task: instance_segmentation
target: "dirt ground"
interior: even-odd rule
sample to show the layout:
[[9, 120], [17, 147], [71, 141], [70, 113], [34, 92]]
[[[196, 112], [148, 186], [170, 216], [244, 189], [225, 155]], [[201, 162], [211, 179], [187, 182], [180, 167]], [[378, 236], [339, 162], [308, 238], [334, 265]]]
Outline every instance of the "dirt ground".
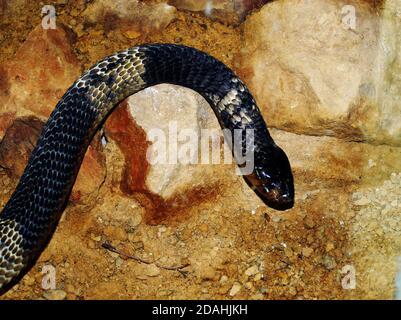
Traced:
[[[245, 198], [252, 193], [240, 177], [227, 178], [222, 185], [217, 182], [209, 187], [217, 192], [208, 194], [208, 200], [186, 209], [179, 206], [179, 212], [172, 210], [170, 216], [156, 224], [148, 222], [146, 209], [136, 195], [128, 196], [116, 187], [113, 179], [121, 175], [123, 157], [116, 144], [111, 141], [104, 150], [107, 166], [107, 176], [97, 193], [87, 202], [68, 206], [53, 238], [35, 266], [20, 283], [0, 299], [243, 299], [336, 299], [359, 298], [392, 298], [394, 286], [390, 280], [385, 292], [381, 286], [371, 291], [369, 285], [361, 284], [354, 290], [344, 289], [342, 268], [351, 264], [364, 271], [363, 260], [355, 258], [362, 253], [354, 250], [355, 244], [367, 250], [376, 241], [361, 240], [357, 234], [355, 224], [366, 226], [359, 213], [361, 209], [355, 202], [372, 192], [370, 188], [383, 188], [387, 191], [391, 175], [399, 166], [383, 161], [380, 168], [369, 176], [356, 178], [351, 182], [335, 175], [328, 177], [312, 176], [309, 171], [295, 170], [298, 204], [295, 209], [282, 213], [260, 206], [250, 211]], [[241, 49], [241, 26], [229, 26], [194, 13], [178, 12], [178, 16], [163, 33], [141, 36], [133, 40], [115, 32], [105, 34], [103, 25], [95, 25], [82, 32], [80, 15], [84, 1], [57, 1], [65, 5], [59, 5], [57, 20], [71, 27], [77, 37], [74, 49], [83, 68], [87, 68], [103, 56], [139, 43], [154, 42], [183, 43], [206, 51], [236, 69], [236, 55]], [[40, 23], [42, 2], [31, 2], [27, 5], [13, 8], [13, 14], [0, 21], [0, 63], [8, 62], [30, 32]], [[56, 291], [42, 289], [43, 269], [52, 265], [56, 272]], [[0, 174], [1, 205], [5, 204], [17, 181]], [[233, 175], [230, 166], [208, 168], [215, 171], [217, 177]], [[390, 263], [380, 267], [393, 274], [396, 265]], [[392, 256], [397, 252], [398, 247], [382, 251], [382, 255]], [[104, 247], [103, 243], [109, 243], [118, 253]], [[400, 150], [394, 147], [390, 153], [400, 154]], [[365, 161], [372, 156], [368, 153], [361, 156]], [[361, 277], [369, 277], [362, 270]], [[353, 195], [362, 189], [365, 193]], [[347, 163], [341, 166], [360, 165]], [[399, 188], [393, 194], [399, 194]]]

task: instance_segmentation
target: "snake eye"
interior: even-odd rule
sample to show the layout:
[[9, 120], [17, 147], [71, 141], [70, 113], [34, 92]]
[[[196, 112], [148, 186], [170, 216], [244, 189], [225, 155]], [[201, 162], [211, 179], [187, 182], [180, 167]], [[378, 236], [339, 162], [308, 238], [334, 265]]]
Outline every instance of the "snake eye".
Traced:
[[[286, 210], [292, 208], [294, 205], [294, 189], [293, 178], [286, 155], [284, 159], [281, 157], [281, 161], [277, 161], [273, 164], [265, 164], [262, 166], [255, 168], [255, 172], [250, 175], [244, 177], [247, 182], [267, 206], [277, 210]], [[278, 153], [280, 156], [285, 153]]]

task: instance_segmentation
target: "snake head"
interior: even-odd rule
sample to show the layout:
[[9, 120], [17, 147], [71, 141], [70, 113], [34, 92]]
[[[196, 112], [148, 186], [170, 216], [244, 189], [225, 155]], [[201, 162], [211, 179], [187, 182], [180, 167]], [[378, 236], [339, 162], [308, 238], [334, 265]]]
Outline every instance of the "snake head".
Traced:
[[294, 205], [294, 183], [290, 163], [284, 151], [276, 145], [274, 145], [268, 149], [263, 151], [264, 157], [258, 157], [259, 160], [255, 164], [254, 171], [249, 175], [244, 176], [245, 180], [266, 205], [274, 209], [283, 211], [292, 208]]

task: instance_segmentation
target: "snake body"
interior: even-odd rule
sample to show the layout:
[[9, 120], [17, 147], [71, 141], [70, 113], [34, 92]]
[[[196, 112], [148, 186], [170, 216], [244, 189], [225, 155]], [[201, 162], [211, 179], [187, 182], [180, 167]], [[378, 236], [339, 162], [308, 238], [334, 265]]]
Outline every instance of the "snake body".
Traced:
[[217, 117], [222, 128], [232, 131], [236, 129], [254, 129], [254, 169], [251, 174], [245, 176], [246, 181], [268, 206], [280, 210], [290, 209], [294, 203], [294, 193], [293, 178], [289, 162], [285, 154], [274, 142], [270, 135], [254, 99], [245, 85], [232, 71], [221, 62], [205, 53], [191, 47], [167, 44], [153, 44], [134, 47], [108, 56], [87, 70], [67, 91], [58, 103], [45, 125], [16, 189], [0, 214], [0, 294], [5, 292], [20, 280], [23, 276], [34, 264], [53, 234], [68, 199], [87, 148], [96, 131], [102, 124], [117, 103], [128, 96], [146, 88], [161, 83], [169, 83], [184, 86], [194, 90], [200, 94], [208, 101]]

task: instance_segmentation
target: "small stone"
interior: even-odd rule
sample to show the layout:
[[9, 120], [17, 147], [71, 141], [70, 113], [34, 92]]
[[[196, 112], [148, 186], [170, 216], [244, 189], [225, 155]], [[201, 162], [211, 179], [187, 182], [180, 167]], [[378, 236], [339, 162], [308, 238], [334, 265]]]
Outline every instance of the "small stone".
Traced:
[[297, 293], [297, 291], [295, 287], [290, 287], [288, 291], [290, 295], [295, 296]]
[[365, 206], [371, 203], [371, 200], [364, 196], [361, 197], [361, 198], [354, 201], [354, 204], [358, 206]]
[[228, 281], [228, 277], [225, 275], [223, 275], [220, 279], [220, 283], [222, 284], [227, 282]]
[[104, 233], [110, 241], [111, 240], [116, 240], [125, 241], [127, 238], [127, 234], [124, 229], [120, 227], [117, 227], [110, 225], [106, 227], [105, 226]]
[[322, 264], [324, 265], [327, 270], [331, 270], [335, 268], [337, 264], [336, 263], [335, 259], [329, 255], [325, 255], [322, 260]]
[[24, 279], [24, 283], [28, 286], [32, 286], [35, 282], [35, 278], [31, 277], [27, 275]]
[[329, 252], [335, 248], [334, 244], [331, 242], [330, 242], [326, 244], [326, 252]]
[[161, 226], [158, 230], [157, 236], [160, 238], [163, 234], [164, 233], [168, 230], [167, 229], [165, 226]]
[[66, 297], [66, 292], [62, 290], [49, 290], [44, 293], [43, 296], [46, 300], [64, 300]]
[[115, 261], [116, 266], [118, 269], [121, 268], [121, 267], [123, 263], [123, 259], [120, 258], [122, 257], [117, 257]]
[[256, 280], [256, 282], [261, 280], [263, 278], [263, 274], [261, 273], [259, 273], [255, 275], [254, 280], [255, 282]]
[[136, 241], [132, 243], [134, 249], [137, 250], [143, 250], [144, 248], [144, 243], [141, 241]]
[[292, 249], [290, 247], [286, 247], [284, 250], [285, 255], [289, 258], [293, 257], [293, 253], [294, 254]]
[[88, 248], [91, 249], [95, 249], [96, 247], [96, 245], [94, 241], [93, 240], [89, 240], [88, 243]]
[[199, 230], [203, 233], [207, 233], [209, 228], [207, 224], [206, 223], [202, 223], [199, 227]]
[[309, 235], [308, 234], [307, 239], [308, 244], [312, 244], [315, 240], [313, 235]]
[[233, 297], [239, 293], [242, 288], [241, 284], [237, 283], [234, 283], [234, 284], [231, 289], [229, 293], [230, 296]]
[[211, 280], [215, 280], [219, 279], [217, 277], [216, 270], [213, 268], [209, 266], [203, 268], [200, 274], [201, 279], [206, 281]]
[[254, 287], [253, 286], [252, 282], [246, 282], [244, 285], [246, 289], [250, 290]]
[[151, 277], [156, 277], [160, 275], [160, 270], [155, 264], [151, 264], [147, 266], [145, 273], [146, 276]]
[[304, 222], [304, 226], [308, 229], [313, 229], [315, 227], [315, 223], [311, 217], [305, 217]]
[[256, 294], [251, 296], [251, 300], [262, 300], [264, 299], [264, 295], [262, 293], [258, 293]]
[[97, 236], [93, 234], [91, 234], [91, 239], [96, 242], [100, 242], [101, 240], [101, 236], [99, 235]]
[[76, 17], [81, 13], [75, 8], [71, 10], [70, 15], [74, 17]]
[[262, 294], [267, 294], [268, 290], [268, 289], [264, 287], [265, 288], [261, 288], [260, 291]]
[[70, 293], [74, 293], [75, 294], [76, 292], [75, 287], [71, 284], [67, 284], [65, 287], [66, 292]]
[[249, 276], [247, 277], [251, 276], [256, 275], [259, 271], [258, 267], [255, 265], [254, 265], [250, 267], [245, 271], [245, 275]]
[[272, 219], [273, 222], [276, 223], [280, 222], [281, 221], [281, 217], [277, 215], [278, 216], [273, 216]]
[[141, 33], [137, 31], [133, 30], [128, 30], [123, 33], [123, 35], [129, 39], [133, 39], [137, 38], [141, 36]]
[[314, 248], [307, 247], [305, 248], [303, 248], [302, 251], [302, 255], [306, 257], [310, 257], [314, 250], [312, 249]]

